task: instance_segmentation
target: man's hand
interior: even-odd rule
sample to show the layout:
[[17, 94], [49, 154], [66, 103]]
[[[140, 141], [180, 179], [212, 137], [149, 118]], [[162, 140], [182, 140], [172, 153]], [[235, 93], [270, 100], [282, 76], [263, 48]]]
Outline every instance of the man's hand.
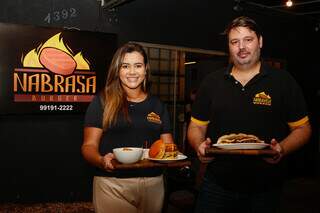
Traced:
[[199, 160], [203, 163], [207, 163], [211, 162], [214, 158], [215, 157], [206, 157], [205, 154], [205, 149], [210, 147], [211, 145], [211, 140], [212, 139], [208, 138], [204, 141], [198, 146], [197, 153]]
[[214, 159], [213, 157], [206, 157], [205, 154], [205, 149], [211, 146], [211, 142], [210, 138], [205, 139], [205, 137], [207, 129], [207, 124], [205, 125], [200, 125], [195, 122], [191, 121], [188, 128], [188, 140], [190, 144], [194, 149], [196, 152], [199, 159], [202, 163], [208, 163]]
[[272, 150], [278, 151], [277, 152], [277, 154], [273, 156], [266, 158], [264, 158], [265, 161], [272, 164], [276, 164], [280, 162], [283, 156], [284, 151], [281, 145], [274, 139], [272, 139], [271, 142], [270, 146]]

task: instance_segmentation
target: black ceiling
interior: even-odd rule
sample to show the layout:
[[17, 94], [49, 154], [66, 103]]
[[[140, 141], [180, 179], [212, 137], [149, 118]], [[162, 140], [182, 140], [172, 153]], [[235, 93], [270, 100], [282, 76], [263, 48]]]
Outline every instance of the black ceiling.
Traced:
[[285, 15], [288, 17], [293, 16], [291, 17], [302, 18], [313, 20], [320, 22], [320, 0], [292, 0], [294, 6], [290, 7], [286, 7], [285, 4], [287, 0], [235, 0], [235, 5], [234, 10], [241, 10], [248, 8], [252, 10], [254, 9], [258, 12], [270, 12]]

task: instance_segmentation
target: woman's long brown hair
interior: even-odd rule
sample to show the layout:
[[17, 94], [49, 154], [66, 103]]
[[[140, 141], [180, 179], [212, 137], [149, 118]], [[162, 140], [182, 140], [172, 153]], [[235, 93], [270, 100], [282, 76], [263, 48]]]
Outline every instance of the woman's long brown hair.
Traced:
[[126, 53], [139, 52], [143, 56], [144, 60], [144, 64], [146, 68], [146, 74], [145, 79], [142, 85], [142, 89], [145, 93], [147, 90], [147, 86], [149, 71], [149, 64], [146, 52], [141, 45], [134, 43], [126, 43], [116, 51], [114, 55], [109, 68], [106, 83], [102, 95], [103, 109], [104, 107], [103, 118], [103, 129], [106, 130], [111, 126], [115, 124], [118, 118], [118, 115], [122, 112], [127, 120], [129, 121], [127, 95], [122, 86], [121, 83], [119, 74], [124, 57]]

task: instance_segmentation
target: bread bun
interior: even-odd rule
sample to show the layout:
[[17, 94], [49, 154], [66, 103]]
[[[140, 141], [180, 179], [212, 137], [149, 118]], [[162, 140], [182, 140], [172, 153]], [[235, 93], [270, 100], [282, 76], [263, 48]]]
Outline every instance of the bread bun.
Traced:
[[152, 144], [149, 150], [149, 156], [150, 158], [161, 159], [175, 159], [177, 156], [178, 152], [176, 144], [172, 143], [165, 143], [160, 139], [159, 139]]
[[163, 157], [163, 159], [175, 159], [177, 156], [178, 152], [176, 144], [172, 143], [169, 143], [165, 144], [165, 153]]
[[247, 134], [241, 133], [236, 134], [232, 133], [234, 134], [224, 135], [218, 138], [217, 143], [218, 144], [238, 143], [263, 143], [265, 142], [261, 140], [256, 136], [251, 134]]
[[151, 146], [149, 150], [149, 157], [151, 158], [162, 159], [165, 153], [165, 143], [160, 139], [156, 141], [151, 145]]

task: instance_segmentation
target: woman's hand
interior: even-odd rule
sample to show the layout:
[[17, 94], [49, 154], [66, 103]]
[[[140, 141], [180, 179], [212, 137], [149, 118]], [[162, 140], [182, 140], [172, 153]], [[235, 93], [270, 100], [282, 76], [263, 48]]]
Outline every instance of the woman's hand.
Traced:
[[113, 166], [111, 161], [115, 158], [114, 154], [113, 153], [109, 153], [101, 157], [101, 160], [102, 168], [109, 172], [112, 172], [110, 171], [114, 170], [114, 166]]
[[206, 157], [205, 154], [205, 149], [210, 147], [211, 145], [211, 140], [212, 139], [208, 138], [204, 141], [198, 146], [197, 153], [199, 160], [203, 163], [207, 163], [211, 162], [214, 158], [215, 157]]
[[270, 146], [272, 150], [278, 151], [277, 152], [277, 154], [267, 158], [264, 158], [265, 161], [272, 164], [276, 164], [279, 163], [283, 156], [284, 151], [282, 146], [274, 139], [272, 139], [271, 142]]

